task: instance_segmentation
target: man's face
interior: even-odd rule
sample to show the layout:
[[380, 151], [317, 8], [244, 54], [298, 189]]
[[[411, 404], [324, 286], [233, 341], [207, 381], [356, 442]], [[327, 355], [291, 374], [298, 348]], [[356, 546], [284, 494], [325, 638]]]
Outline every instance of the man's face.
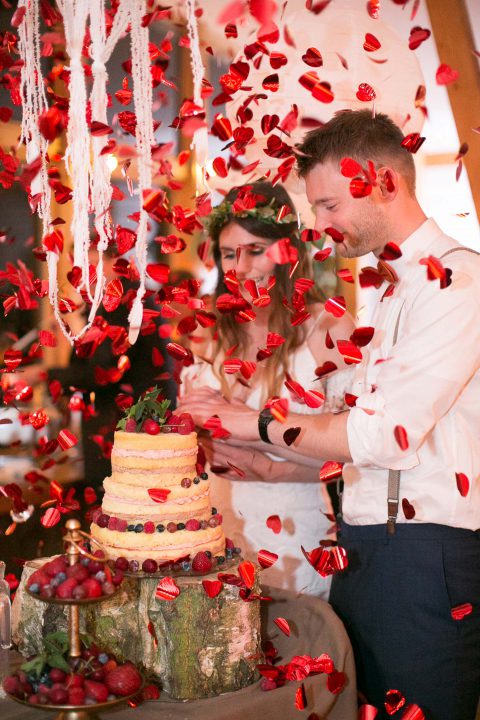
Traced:
[[376, 202], [375, 187], [372, 194], [363, 198], [353, 198], [349, 186], [350, 180], [341, 174], [338, 162], [328, 161], [322, 164], [317, 164], [305, 177], [307, 197], [315, 214], [315, 229], [322, 233], [327, 227], [332, 227], [343, 234], [344, 241], [336, 244], [339, 254], [344, 257], [357, 257], [373, 252], [378, 255], [389, 240], [389, 228], [386, 216], [380, 204]]

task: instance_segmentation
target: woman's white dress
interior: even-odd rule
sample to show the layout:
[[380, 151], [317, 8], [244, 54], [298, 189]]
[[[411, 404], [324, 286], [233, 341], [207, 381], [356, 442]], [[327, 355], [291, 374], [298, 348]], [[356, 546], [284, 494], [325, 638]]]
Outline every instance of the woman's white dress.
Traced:
[[[211, 494], [212, 504], [223, 516], [224, 533], [242, 550], [242, 557], [256, 561], [258, 550], [265, 549], [278, 554], [279, 558], [273, 566], [263, 572], [262, 582], [267, 585], [324, 597], [328, 595], [330, 578], [322, 578], [310, 565], [301, 551], [301, 546], [308, 550], [318, 546], [320, 540], [325, 539], [332, 524], [324, 514], [331, 511], [327, 490], [318, 480], [313, 482], [274, 482], [239, 479], [232, 480], [219, 475], [214, 475], [209, 471], [211, 482]], [[290, 367], [290, 375], [306, 389], [323, 392], [322, 382], [315, 377], [316, 362], [306, 341], [293, 355]], [[183, 374], [194, 387], [208, 386], [213, 389], [219, 389], [221, 385], [207, 362], [199, 362], [185, 369]], [[293, 413], [310, 414], [321, 412], [323, 408], [313, 409], [293, 400], [284, 385], [280, 394], [289, 399], [289, 411]], [[260, 388], [255, 388], [245, 402], [251, 409], [260, 410]], [[282, 531], [276, 535], [266, 524], [267, 517], [278, 514], [282, 523]], [[283, 463], [283, 458], [271, 454], [271, 458]], [[312, 470], [305, 468], [311, 478]], [[324, 461], [319, 461], [319, 470]]]

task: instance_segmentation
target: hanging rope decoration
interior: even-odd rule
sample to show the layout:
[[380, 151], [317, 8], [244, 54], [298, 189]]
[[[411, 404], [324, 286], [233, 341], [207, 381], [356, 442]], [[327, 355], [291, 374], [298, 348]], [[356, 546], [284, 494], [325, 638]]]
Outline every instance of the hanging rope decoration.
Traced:
[[[197, 19], [195, 13], [195, 0], [186, 0], [186, 6], [187, 28], [190, 42], [191, 58], [191, 63], [193, 79], [193, 101], [199, 108], [204, 108], [204, 104], [202, 96], [202, 83], [204, 75], [204, 68], [201, 57], [199, 41]], [[203, 187], [202, 191], [209, 190], [206, 180], [206, 165], [208, 158], [208, 128], [205, 126], [200, 128], [193, 134], [191, 146], [195, 151], [195, 158], [197, 165], [202, 169], [202, 181]]]
[[[19, 0], [18, 7], [26, 8], [19, 29], [19, 49], [22, 62], [21, 87], [23, 105], [22, 138], [26, 145], [26, 156], [29, 163], [39, 160], [40, 171], [32, 183], [31, 202], [36, 207], [43, 222], [42, 240], [47, 256], [50, 301], [62, 332], [72, 345], [90, 328], [102, 301], [105, 283], [103, 271], [103, 253], [113, 238], [109, 208], [112, 196], [111, 175], [104, 150], [107, 143], [106, 137], [92, 135], [87, 122], [87, 104], [90, 103], [92, 121], [107, 125], [107, 63], [118, 41], [130, 24], [134, 105], [137, 117], [136, 142], [138, 174], [139, 222], [136, 247], [140, 283], [129, 318], [130, 326], [129, 339], [132, 344], [137, 339], [142, 321], [147, 259], [147, 214], [143, 207], [144, 194], [151, 188], [152, 174], [151, 148], [154, 143], [152, 103], [152, 84], [150, 68], [148, 28], [142, 28], [142, 18], [146, 12], [146, 0], [120, 0], [108, 38], [105, 23], [105, 0], [56, 0], [63, 19], [67, 54], [70, 58], [69, 107], [65, 164], [72, 183], [73, 217], [71, 227], [74, 249], [74, 266], [81, 270], [81, 278], [75, 289], [84, 290], [91, 304], [87, 322], [78, 334], [73, 334], [62, 319], [59, 304], [58, 273], [59, 250], [56, 243], [48, 237], [52, 235], [50, 208], [51, 191], [49, 186], [46, 160], [48, 143], [39, 130], [39, 118], [48, 108], [40, 62], [40, 26], [39, 0]], [[99, 238], [95, 293], [91, 292], [89, 273], [90, 215]], [[90, 34], [93, 84], [88, 96], [82, 57], [83, 44], [88, 30]]]

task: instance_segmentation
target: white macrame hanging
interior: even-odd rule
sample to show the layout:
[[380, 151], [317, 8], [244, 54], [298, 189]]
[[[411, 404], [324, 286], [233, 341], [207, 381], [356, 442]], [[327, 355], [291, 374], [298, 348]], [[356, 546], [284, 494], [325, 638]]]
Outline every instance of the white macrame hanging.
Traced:
[[[78, 334], [73, 334], [61, 318], [58, 293], [58, 253], [48, 250], [49, 297], [62, 332], [73, 345], [91, 326], [103, 297], [105, 281], [103, 273], [103, 253], [112, 238], [109, 210], [112, 194], [111, 179], [106, 156], [101, 154], [107, 142], [104, 136], [91, 136], [87, 121], [87, 103], [90, 99], [92, 120], [107, 124], [106, 64], [116, 44], [130, 23], [131, 30], [132, 64], [135, 110], [137, 114], [136, 135], [139, 179], [138, 188], [140, 222], [136, 247], [140, 284], [129, 318], [132, 326], [128, 337], [132, 343], [137, 339], [142, 320], [147, 258], [147, 214], [142, 208], [144, 191], [150, 188], [152, 171], [151, 148], [153, 144], [152, 89], [148, 48], [148, 29], [141, 26], [146, 10], [145, 0], [120, 0], [108, 39], [105, 24], [105, 0], [56, 0], [63, 17], [67, 53], [70, 59], [69, 110], [65, 164], [71, 180], [73, 213], [71, 229], [74, 247], [74, 265], [81, 269], [81, 280], [77, 288], [85, 291], [91, 303], [87, 322]], [[39, 0], [19, 0], [19, 7], [25, 7], [24, 19], [19, 28], [21, 57], [23, 61], [21, 84], [23, 102], [22, 137], [26, 144], [28, 162], [41, 155], [41, 170], [35, 181], [39, 198], [38, 211], [43, 221], [42, 240], [50, 231], [50, 193], [46, 162], [47, 143], [38, 130], [38, 118], [47, 108], [40, 58]], [[99, 238], [98, 249], [99, 255], [95, 293], [92, 298], [89, 279], [90, 213]], [[81, 52], [88, 28], [90, 32], [93, 84], [91, 94], [88, 98]]]
[[[204, 68], [201, 57], [199, 41], [197, 19], [195, 13], [195, 0], [185, 0], [186, 4], [187, 27], [190, 44], [191, 56], [191, 63], [193, 79], [193, 100], [195, 104], [200, 107], [205, 107], [201, 93], [204, 74]], [[206, 126], [198, 129], [193, 135], [191, 146], [195, 151], [195, 160], [198, 166], [202, 171], [202, 188], [198, 187], [198, 180], [197, 183], [197, 191], [203, 192], [209, 189], [206, 179], [206, 168], [208, 157], [208, 129]]]

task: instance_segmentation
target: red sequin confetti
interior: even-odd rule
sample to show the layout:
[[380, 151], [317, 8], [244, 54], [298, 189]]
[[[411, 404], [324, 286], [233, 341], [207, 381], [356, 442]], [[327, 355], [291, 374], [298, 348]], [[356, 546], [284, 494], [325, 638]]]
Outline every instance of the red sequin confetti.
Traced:
[[327, 104], [332, 102], [335, 98], [334, 94], [331, 88], [331, 85], [327, 82], [320, 82], [314, 86], [312, 90], [312, 94], [314, 98], [322, 102]]
[[148, 490], [148, 494], [153, 501], [157, 503], [165, 503], [172, 490], [160, 488], [152, 488]]
[[315, 373], [316, 377], [320, 378], [332, 372], [338, 368], [334, 362], [330, 361], [325, 361], [323, 364], [315, 369]]
[[167, 576], [160, 580], [157, 586], [155, 594], [156, 598], [163, 600], [171, 601], [175, 599], [180, 593], [180, 589], [172, 578]]
[[272, 515], [267, 518], [266, 522], [266, 526], [270, 529], [276, 534], [280, 533], [282, 529], [282, 523], [280, 517], [277, 515]]
[[349, 188], [352, 196], [357, 199], [361, 198], [366, 197], [371, 194], [372, 190], [372, 185], [367, 179], [363, 178], [353, 178], [350, 183]]
[[355, 345], [359, 347], [363, 347], [369, 344], [373, 337], [375, 331], [374, 327], [368, 326], [356, 328], [350, 337], [350, 339]]
[[335, 670], [334, 669], [332, 673], [328, 675], [327, 682], [327, 687], [329, 691], [333, 694], [338, 694], [342, 692], [344, 688], [346, 681], [346, 674], [340, 671]]
[[354, 344], [351, 340], [337, 340], [337, 346], [338, 350], [343, 357], [344, 361], [347, 365], [356, 364], [360, 363], [362, 360], [362, 353], [358, 346]]
[[43, 428], [47, 424], [50, 422], [50, 417], [41, 409], [39, 409], [28, 415], [28, 420], [29, 422], [35, 430], [39, 430]]
[[403, 426], [397, 425], [394, 429], [394, 436], [397, 443], [401, 450], [404, 451], [408, 450], [409, 446], [408, 437], [406, 430]]
[[386, 244], [383, 248], [381, 254], [379, 255], [380, 259], [390, 262], [395, 260], [401, 257], [402, 253], [400, 247], [395, 243], [391, 241]]
[[124, 290], [123, 285], [120, 279], [116, 278], [108, 283], [105, 289], [105, 293], [103, 299], [103, 306], [107, 312], [112, 312], [118, 308], [122, 300]]
[[451, 609], [451, 615], [452, 619], [458, 621], [462, 620], [473, 612], [473, 607], [471, 603], [464, 603]]
[[219, 595], [219, 594], [223, 588], [223, 583], [219, 580], [202, 580], [202, 585], [206, 593], [210, 598], [214, 598]]
[[257, 559], [260, 566], [265, 569], [271, 567], [278, 559], [278, 555], [265, 549], [262, 549], [258, 551]]
[[284, 634], [288, 637], [290, 636], [290, 627], [288, 622], [285, 618], [279, 617], [274, 619], [274, 622]]
[[462, 497], [466, 497], [468, 495], [470, 484], [468, 477], [463, 473], [455, 473], [456, 479], [457, 488], [459, 492]]
[[23, 357], [22, 352], [19, 350], [7, 349], [4, 354], [4, 361], [6, 368], [7, 373], [14, 372], [18, 368], [22, 361]]

